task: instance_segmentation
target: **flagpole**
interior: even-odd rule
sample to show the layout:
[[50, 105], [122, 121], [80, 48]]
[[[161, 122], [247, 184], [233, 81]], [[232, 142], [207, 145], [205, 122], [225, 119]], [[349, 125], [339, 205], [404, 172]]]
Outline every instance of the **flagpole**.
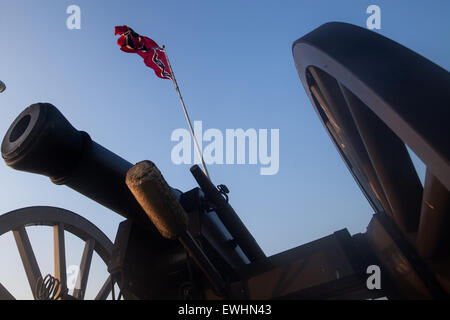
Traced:
[[196, 149], [201, 162], [202, 167], [205, 174], [210, 179], [208, 171], [204, 162], [203, 156], [199, 146], [195, 135], [192, 126], [191, 121], [189, 116], [183, 99], [174, 73], [170, 63], [169, 58], [164, 45], [163, 44], [162, 48], [166, 56], [166, 57], [172, 78], [172, 80], [178, 95], [185, 115], [190, 131], [192, 138], [193, 138]]

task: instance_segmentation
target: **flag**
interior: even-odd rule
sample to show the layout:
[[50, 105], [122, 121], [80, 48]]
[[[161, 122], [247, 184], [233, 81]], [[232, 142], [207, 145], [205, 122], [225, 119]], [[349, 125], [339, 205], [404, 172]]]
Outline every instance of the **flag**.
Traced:
[[160, 78], [165, 79], [173, 79], [166, 54], [162, 48], [158, 46], [156, 42], [149, 38], [140, 35], [133, 31], [132, 29], [125, 25], [126, 26], [115, 26], [115, 35], [120, 35], [117, 43], [122, 51], [129, 53], [136, 53], [142, 57], [146, 65], [154, 70], [156, 75]]

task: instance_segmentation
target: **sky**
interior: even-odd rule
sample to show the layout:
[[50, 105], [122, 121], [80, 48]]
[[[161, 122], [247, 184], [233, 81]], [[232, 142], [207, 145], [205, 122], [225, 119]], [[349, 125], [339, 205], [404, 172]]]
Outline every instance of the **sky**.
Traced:
[[[197, 187], [187, 164], [177, 165], [171, 161], [171, 151], [176, 143], [170, 140], [173, 130], [187, 127], [174, 87], [170, 81], [157, 78], [138, 56], [119, 51], [114, 34], [114, 25], [125, 25], [165, 46], [192, 120], [201, 120], [205, 129], [279, 129], [279, 172], [274, 175], [260, 175], [260, 165], [209, 165], [208, 169], [215, 184], [226, 184], [230, 190], [230, 203], [268, 256], [320, 238], [346, 227], [351, 234], [364, 232], [373, 212], [322, 126], [300, 82], [290, 49], [294, 41], [326, 22], [338, 21], [366, 27], [366, 7], [375, 4], [381, 7], [381, 29], [375, 31], [415, 51], [448, 70], [450, 66], [450, 1], [324, 1], [136, 1], [50, 1], [0, 0], [0, 27], [2, 34], [0, 57], [0, 79], [6, 83], [6, 91], [0, 94], [0, 138], [4, 135], [10, 124], [23, 109], [35, 102], [49, 102], [55, 105], [77, 129], [87, 131], [95, 141], [133, 163], [147, 159], [155, 162], [170, 185], [184, 191]], [[0, 162], [0, 214], [23, 207], [38, 205], [62, 207], [84, 216], [96, 225], [113, 241], [121, 217], [66, 187], [54, 185], [45, 177], [13, 170]], [[19, 298], [31, 297], [12, 235], [0, 235], [0, 282]], [[32, 227], [29, 232], [43, 274], [52, 273], [51, 229]], [[96, 257], [87, 288], [93, 293], [106, 278], [106, 269]], [[81, 30], [70, 30], [66, 27], [67, 7], [74, 4], [81, 8]], [[81, 255], [82, 244], [69, 237], [68, 265], [77, 264]], [[417, 159], [418, 174], [423, 176], [423, 168]]]

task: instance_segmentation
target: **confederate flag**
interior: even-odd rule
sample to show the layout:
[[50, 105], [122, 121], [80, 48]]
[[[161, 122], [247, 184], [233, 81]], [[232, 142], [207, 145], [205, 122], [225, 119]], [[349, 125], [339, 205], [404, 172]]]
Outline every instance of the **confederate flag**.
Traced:
[[154, 70], [157, 76], [164, 79], [173, 79], [170, 69], [165, 51], [157, 45], [155, 41], [147, 37], [142, 36], [133, 31], [132, 29], [125, 25], [126, 26], [115, 26], [115, 35], [120, 35], [120, 36], [117, 42], [123, 52], [136, 53], [143, 58], [146, 65]]

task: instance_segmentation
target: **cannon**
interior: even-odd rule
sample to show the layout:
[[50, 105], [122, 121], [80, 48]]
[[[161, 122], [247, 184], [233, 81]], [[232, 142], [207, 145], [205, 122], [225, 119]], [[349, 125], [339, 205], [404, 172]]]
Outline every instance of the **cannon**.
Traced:
[[[6, 164], [14, 169], [48, 176], [53, 183], [66, 185], [126, 218], [119, 226], [114, 243], [86, 219], [64, 209], [45, 207], [24, 208], [0, 216], [0, 235], [12, 230], [35, 299], [84, 299], [92, 252], [98, 252], [111, 274], [95, 297], [104, 300], [110, 293], [115, 300], [114, 283], [120, 288], [117, 298], [132, 299], [301, 299], [448, 298], [450, 290], [448, 266], [450, 241], [449, 198], [450, 175], [448, 137], [450, 75], [445, 70], [397, 43], [370, 31], [344, 23], [328, 23], [297, 40], [292, 47], [294, 59], [302, 84], [318, 116], [340, 155], [375, 212], [366, 233], [350, 235], [346, 229], [270, 257], [266, 256], [230, 204], [228, 187], [221, 185], [217, 186], [195, 165], [190, 170], [199, 187], [183, 192], [170, 186], [154, 163], [146, 160], [133, 165], [92, 140], [86, 132], [76, 130], [56, 107], [47, 103], [35, 103], [23, 111], [11, 125], [2, 141], [1, 152]], [[55, 273], [42, 278], [24, 227], [42, 224], [53, 226]], [[70, 295], [66, 286], [64, 235], [68, 230], [86, 242], [80, 267], [79, 284]], [[420, 157], [427, 167], [425, 182], [422, 187], [405, 144]], [[382, 288], [368, 288], [367, 270], [374, 270], [381, 267]], [[12, 294], [0, 283], [0, 299], [13, 299]]]
[[[123, 273], [119, 277], [124, 279], [123, 272], [124, 265], [133, 268], [126, 273], [131, 276], [146, 273], [147, 282], [154, 288], [160, 282], [160, 287], [167, 291], [166, 284], [158, 280], [164, 278], [156, 271], [152, 274], [142, 270], [167, 270], [183, 272], [187, 270], [187, 257], [182, 251], [182, 245], [167, 238], [177, 238], [160, 232], [155, 226], [156, 219], [152, 221], [153, 216], [148, 216], [127, 185], [126, 180], [127, 173], [133, 168], [132, 164], [93, 141], [86, 132], [75, 129], [56, 107], [48, 103], [36, 103], [25, 109], [12, 123], [3, 140], [1, 150], [5, 163], [15, 169], [47, 176], [55, 184], [67, 186], [128, 219], [120, 226], [109, 266], [112, 272]], [[265, 257], [263, 252], [218, 189], [194, 166], [192, 170], [194, 176], [205, 191], [197, 188], [185, 193], [166, 185], [161, 186], [163, 192], [167, 191], [171, 196], [167, 203], [179, 204], [180, 210], [199, 215], [203, 210], [214, 211], [207, 215], [202, 214], [196, 226], [192, 217], [190, 236], [184, 237], [182, 242], [199, 267], [205, 269], [205, 276], [211, 279], [217, 291], [222, 277], [206, 254], [211, 255], [213, 251], [220, 262], [219, 270], [227, 277], [236, 278], [240, 268], [247, 263]], [[140, 289], [132, 288], [134, 298], [153, 298], [149, 291], [157, 293], [159, 298], [168, 298], [176, 296], [177, 288], [165, 295], [161, 290]], [[205, 250], [200, 250], [194, 237], [202, 239]], [[144, 284], [142, 278], [135, 281], [120, 281]], [[211, 201], [205, 201], [204, 192], [210, 195]], [[123, 288], [123, 295], [129, 297], [128, 289]], [[169, 209], [163, 216], [172, 214]], [[136, 253], [136, 248], [141, 248], [138, 256]], [[136, 297], [136, 290], [143, 294]], [[152, 248], [150, 255], [145, 253]], [[182, 279], [175, 287], [183, 283]], [[178, 269], [172, 267], [183, 265]], [[146, 258], [147, 264], [141, 261]], [[159, 194], [158, 199], [165, 196]], [[176, 217], [172, 224], [177, 223]], [[155, 259], [161, 263], [155, 264]], [[33, 280], [34, 286], [38, 280]]]

